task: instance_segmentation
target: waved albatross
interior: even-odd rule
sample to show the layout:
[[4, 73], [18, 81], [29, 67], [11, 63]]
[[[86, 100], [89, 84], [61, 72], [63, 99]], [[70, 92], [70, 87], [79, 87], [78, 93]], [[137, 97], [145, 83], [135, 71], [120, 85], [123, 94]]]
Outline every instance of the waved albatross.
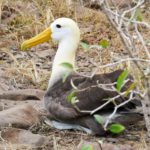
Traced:
[[[49, 118], [57, 122], [69, 124], [74, 125], [78, 125], [90, 131], [94, 134], [102, 135], [106, 132], [101, 124], [97, 123], [97, 122], [93, 116], [94, 114], [91, 115], [88, 111], [93, 110], [107, 102], [105, 100], [111, 98], [119, 94], [115, 91], [111, 91], [100, 87], [99, 88], [98, 83], [103, 84], [111, 83], [115, 83], [122, 70], [118, 70], [111, 73], [103, 74], [96, 74], [91, 78], [86, 77], [78, 75], [72, 70], [68, 68], [61, 65], [62, 63], [66, 62], [74, 67], [75, 67], [75, 57], [77, 48], [80, 41], [80, 31], [78, 26], [76, 22], [71, 19], [67, 18], [57, 18], [46, 30], [34, 37], [29, 40], [24, 41], [20, 49], [25, 50], [39, 44], [47, 41], [51, 39], [58, 41], [58, 49], [55, 56], [53, 63], [51, 76], [49, 82], [48, 88], [44, 97], [44, 101], [45, 107], [49, 114]], [[140, 113], [135, 113], [134, 111], [137, 105], [141, 104], [136, 98], [119, 109], [116, 114], [111, 120], [111, 123], [115, 122], [127, 125], [142, 119]], [[107, 104], [107, 105], [98, 111], [94, 113], [103, 116], [106, 121], [108, 117], [114, 109], [115, 104], [119, 104], [127, 100], [127, 98], [123, 96], [116, 98], [115, 103], [111, 102]], [[67, 99], [68, 95], [72, 92], [75, 96], [76, 100], [79, 100], [73, 106]], [[123, 89], [124, 90], [128, 89], [132, 82], [133, 78], [129, 75], [128, 80]], [[62, 82], [62, 79], [67, 71], [71, 74], [66, 78], [65, 82]], [[85, 109], [87, 111], [81, 111]], [[73, 88], [76, 87], [76, 90]]]

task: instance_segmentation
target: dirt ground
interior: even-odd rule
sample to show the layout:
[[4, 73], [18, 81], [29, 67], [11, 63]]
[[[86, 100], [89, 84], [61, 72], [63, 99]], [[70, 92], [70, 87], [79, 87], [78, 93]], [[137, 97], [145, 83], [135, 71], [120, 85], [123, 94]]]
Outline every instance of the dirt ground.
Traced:
[[[97, 66], [107, 64], [115, 59], [111, 56], [118, 57], [126, 56], [127, 52], [124, 48], [119, 36], [110, 24], [103, 13], [99, 11], [88, 9], [90, 8], [83, 8], [77, 5], [70, 10], [64, 0], [23, 0], [1, 0], [0, 5], [0, 45], [0, 91], [5, 92], [9, 90], [30, 89], [35, 89], [46, 90], [47, 85], [51, 72], [52, 61], [56, 52], [57, 44], [53, 42], [47, 43], [37, 46], [26, 52], [20, 51], [20, 46], [23, 41], [31, 37], [44, 30], [52, 21], [54, 19], [61, 17], [70, 17], [77, 21], [81, 30], [81, 40], [87, 42], [91, 45], [97, 45], [101, 39], [107, 39], [111, 45], [107, 48], [102, 50], [95, 49], [88, 51], [83, 50], [81, 46], [79, 46], [76, 59], [78, 68], [79, 68], [81, 73], [88, 74], [94, 71]], [[108, 143], [129, 145], [136, 150], [142, 150], [149, 149], [145, 139], [146, 128], [143, 121], [136, 125], [133, 125], [122, 134], [117, 136], [112, 135], [108, 135], [105, 137], [97, 137], [78, 131], [62, 131], [51, 128], [42, 121], [28, 129], [33, 132], [45, 136], [49, 139], [49, 146], [41, 149], [68, 150], [76, 149], [77, 145], [82, 141], [95, 142], [99, 140]], [[97, 73], [108, 72], [112, 71], [118, 68], [122, 68], [126, 66], [125, 64], [112, 68], [106, 68], [98, 70]], [[146, 18], [150, 18], [150, 13], [146, 10], [144, 14]], [[0, 141], [2, 141], [1, 137]]]

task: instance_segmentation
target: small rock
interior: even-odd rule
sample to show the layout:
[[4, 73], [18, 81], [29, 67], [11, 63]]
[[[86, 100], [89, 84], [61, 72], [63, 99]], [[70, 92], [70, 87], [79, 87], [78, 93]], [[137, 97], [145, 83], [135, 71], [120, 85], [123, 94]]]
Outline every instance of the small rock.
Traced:
[[31, 149], [36, 148], [40, 148], [46, 145], [48, 145], [49, 140], [48, 137], [43, 136], [38, 134], [34, 134], [29, 131], [20, 129], [12, 128], [3, 128], [1, 132], [1, 137], [3, 140], [3, 142], [0, 142], [0, 148], [1, 150], [6, 148], [7, 149], [20, 149], [20, 150], [24, 148], [33, 148]]
[[24, 105], [18, 105], [12, 108], [5, 110], [1, 111], [0, 114], [0, 127], [7, 127], [11, 126], [23, 128], [27, 128], [33, 125], [34, 124], [38, 123], [40, 121], [40, 117], [41, 117], [39, 112], [30, 105], [28, 104]]

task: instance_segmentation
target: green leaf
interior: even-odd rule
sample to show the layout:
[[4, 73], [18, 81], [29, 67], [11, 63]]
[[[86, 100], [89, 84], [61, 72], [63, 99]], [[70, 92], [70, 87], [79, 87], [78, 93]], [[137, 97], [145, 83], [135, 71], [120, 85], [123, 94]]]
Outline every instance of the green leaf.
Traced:
[[113, 124], [109, 127], [109, 131], [110, 131], [115, 134], [118, 134], [124, 131], [125, 129], [125, 127], [123, 125], [119, 124]]
[[64, 62], [60, 64], [61, 66], [69, 70], [65, 72], [67, 73], [64, 73], [63, 77], [62, 78], [63, 82], [65, 82], [67, 78], [71, 73], [72, 70], [73, 72], [73, 68], [72, 64], [71, 64], [67, 62]]
[[73, 68], [72, 64], [71, 64], [67, 62], [62, 62], [64, 63], [59, 64], [65, 68], [72, 70], [73, 70]]
[[104, 118], [102, 116], [95, 114], [94, 117], [95, 119], [98, 123], [103, 125], [104, 123]]
[[72, 73], [68, 71], [68, 72], [65, 73], [62, 78], [63, 84], [65, 82], [67, 78], [67, 77]]
[[90, 48], [89, 44], [88, 44], [84, 42], [80, 42], [81, 47], [86, 51], [89, 51], [90, 49]]
[[67, 97], [67, 101], [73, 105], [75, 105], [78, 101], [77, 97], [75, 95], [75, 91], [72, 91]]
[[67, 101], [70, 102], [71, 102], [71, 100], [74, 96], [75, 98], [75, 91], [72, 91], [67, 97]]
[[126, 98], [130, 92], [136, 87], [137, 83], [138, 82], [133, 82], [127, 90], [125, 94], [124, 95]]
[[74, 97], [72, 97], [71, 102], [72, 105], [75, 105], [78, 101], [79, 103], [79, 101], [76, 96]]
[[92, 146], [93, 145], [85, 145], [80, 149], [83, 150], [94, 150]]
[[109, 42], [106, 40], [101, 40], [99, 44], [102, 48], [107, 48], [109, 46]]
[[137, 21], [142, 21], [143, 20], [143, 16], [141, 12], [141, 9], [138, 8], [136, 11], [136, 13], [135, 13]]
[[117, 85], [116, 85], [118, 92], [120, 92], [124, 82], [128, 75], [128, 70], [127, 69], [123, 71], [119, 76], [117, 80]]

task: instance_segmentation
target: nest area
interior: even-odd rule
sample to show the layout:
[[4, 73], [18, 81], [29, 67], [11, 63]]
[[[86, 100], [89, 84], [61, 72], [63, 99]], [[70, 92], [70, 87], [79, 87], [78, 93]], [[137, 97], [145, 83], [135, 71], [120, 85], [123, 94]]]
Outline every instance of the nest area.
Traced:
[[[117, 32], [113, 28], [107, 19], [104, 13], [84, 7], [81, 7], [77, 2], [73, 7], [69, 8], [67, 3], [64, 2], [64, 0], [32, 0], [34, 1], [26, 0], [22, 1], [16, 0], [7, 0], [0, 2], [1, 9], [0, 30], [0, 80], [1, 84], [0, 86], [0, 90], [5, 91], [9, 90], [33, 88], [45, 90], [46, 89], [51, 72], [52, 61], [56, 51], [57, 45], [54, 43], [45, 43], [41, 45], [37, 46], [26, 52], [20, 52], [20, 45], [24, 40], [29, 38], [44, 30], [54, 19], [61, 17], [68, 17], [72, 18], [77, 21], [81, 30], [81, 40], [85, 41], [91, 45], [96, 45], [103, 39], [108, 40], [110, 47], [102, 50], [94, 49], [90, 51], [84, 51], [82, 47], [79, 46], [76, 59], [78, 68], [80, 68], [80, 72], [88, 74], [94, 71], [97, 66], [102, 65], [109, 63], [113, 60], [112, 56], [115, 57], [119, 57], [126, 56], [127, 53]], [[32, 132], [37, 133], [48, 136], [50, 139], [50, 141], [57, 141], [58, 146], [63, 150], [67, 150], [73, 149], [75, 145], [79, 143], [81, 139], [91, 141], [97, 141], [99, 138], [84, 134], [84, 133], [64, 131], [60, 131], [50, 128], [42, 122], [38, 125], [37, 125], [32, 128]], [[103, 137], [102, 140], [107, 142], [116, 143], [128, 143], [132, 145], [137, 145], [137, 147], [145, 147], [143, 139], [145, 133], [144, 126], [141, 122], [141, 125], [136, 126], [132, 126], [127, 133], [121, 135], [117, 138], [111, 137]], [[125, 63], [114, 67], [101, 69], [97, 73], [104, 72], [109, 72], [117, 69], [126, 67], [128, 64]], [[147, 20], [149, 22], [150, 15], [148, 11], [144, 11], [144, 16]], [[145, 30], [144, 33], [148, 40], [150, 32]], [[143, 58], [144, 54], [139, 50]], [[140, 44], [138, 49], [141, 49]], [[53, 142], [50, 143], [53, 145]]]

